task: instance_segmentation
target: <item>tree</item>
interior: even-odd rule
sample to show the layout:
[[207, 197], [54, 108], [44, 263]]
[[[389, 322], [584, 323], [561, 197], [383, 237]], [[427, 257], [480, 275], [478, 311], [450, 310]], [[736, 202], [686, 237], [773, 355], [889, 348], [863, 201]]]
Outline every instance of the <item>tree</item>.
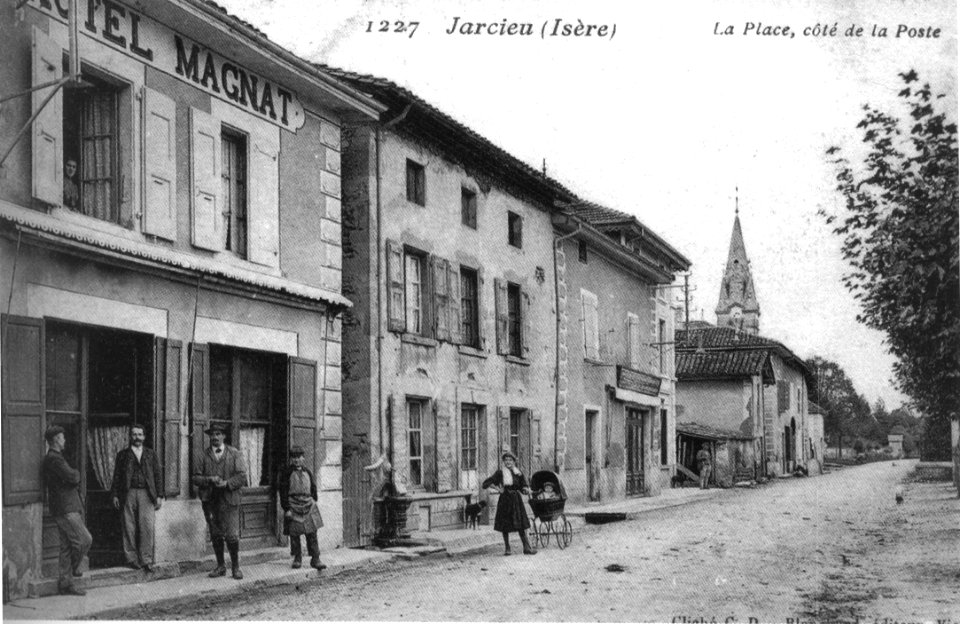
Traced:
[[960, 413], [960, 261], [960, 207], [958, 203], [958, 165], [957, 126], [941, 111], [943, 95], [934, 95], [929, 84], [918, 87], [916, 71], [899, 74], [906, 86], [898, 94], [906, 115], [902, 118], [865, 104], [863, 120], [858, 124], [868, 151], [856, 169], [837, 146], [827, 149], [837, 169], [837, 189], [846, 201], [841, 214], [821, 213], [843, 240], [842, 253], [853, 269], [844, 278], [844, 284], [862, 306], [857, 320], [886, 333], [886, 343], [896, 359], [894, 370], [896, 384], [927, 419], [922, 445], [925, 459], [950, 459], [949, 422]]
[[861, 435], [864, 419], [871, 420], [869, 403], [863, 396], [857, 393], [845, 371], [835, 362], [816, 356], [806, 361], [807, 366], [814, 372], [814, 385], [811, 397], [826, 413], [824, 420], [824, 430], [828, 440], [832, 436], [839, 446], [842, 450], [844, 437], [851, 441], [854, 436]]

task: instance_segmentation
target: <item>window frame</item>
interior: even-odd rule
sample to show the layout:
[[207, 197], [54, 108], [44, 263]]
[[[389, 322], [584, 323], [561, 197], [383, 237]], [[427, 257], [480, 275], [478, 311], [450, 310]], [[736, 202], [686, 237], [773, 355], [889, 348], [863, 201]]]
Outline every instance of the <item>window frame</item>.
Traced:
[[[428, 254], [416, 249], [404, 246], [403, 251], [404, 306], [405, 332], [416, 336], [430, 337], [428, 307], [431, 301], [430, 293], [428, 291], [428, 278], [427, 274], [429, 267]], [[411, 287], [411, 282], [409, 273], [411, 266], [411, 261], [415, 261], [419, 275], [416, 291], [419, 298], [419, 305], [415, 310], [411, 310], [411, 295], [414, 291]], [[412, 327], [411, 311], [416, 311], [419, 316], [419, 327]]]
[[[422, 399], [407, 397], [405, 401], [405, 406], [407, 430], [407, 464], [410, 486], [421, 490], [425, 486], [424, 454], [423, 456], [424, 418], [426, 402]], [[416, 406], [418, 413], [418, 426], [413, 428], [411, 406]], [[418, 454], [413, 454], [413, 445], [414, 435], [416, 435]], [[413, 468], [416, 461], [417, 469]]]
[[406, 198], [408, 202], [421, 206], [426, 206], [426, 189], [425, 166], [407, 157], [406, 162]]
[[460, 433], [460, 463], [459, 467], [461, 471], [479, 471], [479, 437], [481, 418], [481, 407], [473, 404], [461, 404]]
[[586, 241], [582, 240], [578, 240], [578, 261], [582, 264], [588, 264], [588, 247]]
[[508, 245], [519, 249], [523, 249], [523, 219], [521, 215], [512, 211], [507, 212]]
[[479, 272], [475, 269], [461, 265], [459, 270], [460, 282], [460, 292], [461, 324], [460, 332], [462, 345], [473, 348], [480, 348], [480, 312], [479, 308], [480, 298], [480, 287]]
[[506, 286], [506, 291], [507, 299], [506, 303], [507, 315], [507, 355], [518, 357], [523, 357], [524, 351], [523, 338], [523, 305], [522, 290], [519, 284], [507, 281]]
[[461, 188], [461, 224], [464, 226], [474, 230], [478, 230], [478, 200], [476, 191], [463, 186]]
[[[250, 138], [248, 134], [223, 122], [220, 135], [222, 197], [224, 212], [225, 225], [223, 250], [241, 259], [247, 260], [249, 254], [250, 210]], [[234, 201], [234, 191], [242, 193], [238, 201]], [[228, 169], [243, 175], [229, 176]], [[234, 153], [227, 155], [231, 147], [234, 147]], [[237, 217], [237, 213], [242, 211], [242, 218]]]

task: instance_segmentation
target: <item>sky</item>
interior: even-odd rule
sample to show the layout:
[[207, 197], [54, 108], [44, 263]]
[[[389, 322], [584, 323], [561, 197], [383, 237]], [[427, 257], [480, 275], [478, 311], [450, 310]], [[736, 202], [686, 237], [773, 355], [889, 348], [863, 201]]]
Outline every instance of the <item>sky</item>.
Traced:
[[[842, 207], [825, 149], [837, 144], [853, 156], [863, 149], [856, 126], [866, 103], [900, 113], [895, 96], [902, 86], [897, 74], [912, 68], [938, 92], [945, 92], [949, 115], [956, 120], [957, 83], [956, 4], [953, 0], [832, 2], [807, 0], [631, 3], [608, 0], [414, 1], [382, 0], [218, 0], [225, 8], [263, 30], [271, 39], [303, 57], [358, 72], [379, 75], [402, 85], [539, 170], [545, 158], [548, 173], [584, 198], [637, 216], [691, 260], [691, 317], [713, 322], [737, 203], [761, 310], [760, 333], [785, 343], [802, 358], [818, 355], [839, 363], [871, 403], [882, 397], [889, 410], [907, 399], [895, 389], [883, 334], [857, 323], [858, 305], [839, 281], [848, 269], [840, 254], [840, 242], [816, 212]], [[463, 23], [532, 23], [534, 36], [446, 34], [456, 16]], [[542, 26], [551, 31], [557, 19], [572, 25], [607, 25], [606, 37], [540, 37]], [[382, 21], [420, 22], [414, 33], [378, 32]], [[860, 36], [845, 36], [850, 26], [863, 28]], [[793, 36], [775, 35], [789, 25]]]

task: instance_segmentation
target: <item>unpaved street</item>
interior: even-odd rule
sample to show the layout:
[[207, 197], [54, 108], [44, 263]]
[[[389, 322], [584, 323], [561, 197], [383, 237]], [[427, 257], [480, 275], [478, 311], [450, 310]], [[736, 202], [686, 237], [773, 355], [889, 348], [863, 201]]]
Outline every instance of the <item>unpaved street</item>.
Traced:
[[[960, 502], [948, 484], [906, 484], [906, 503], [896, 506], [893, 491], [914, 464], [902, 460], [853, 468], [820, 477], [782, 480], [751, 490], [731, 490], [708, 502], [650, 512], [638, 520], [576, 531], [572, 546], [562, 552], [552, 545], [535, 556], [502, 556], [499, 548], [463, 557], [437, 557], [352, 572], [312, 585], [275, 589], [219, 602], [208, 599], [162, 611], [111, 613], [112, 618], [308, 620], [677, 621], [818, 621], [888, 618], [902, 622], [943, 619], [960, 620]], [[624, 567], [622, 572], [606, 570], [612, 563]]]

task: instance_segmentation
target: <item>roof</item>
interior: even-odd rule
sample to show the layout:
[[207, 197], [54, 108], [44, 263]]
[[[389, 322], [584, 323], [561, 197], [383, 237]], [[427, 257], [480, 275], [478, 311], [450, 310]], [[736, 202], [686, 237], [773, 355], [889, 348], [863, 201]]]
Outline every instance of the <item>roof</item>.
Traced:
[[813, 414], [826, 415], [827, 411], [816, 403], [812, 401], [808, 401], [808, 413]]
[[772, 380], [772, 373], [769, 369], [769, 350], [754, 350], [690, 351], [677, 352], [676, 359], [676, 375], [680, 380], [735, 379], [750, 377], [757, 375], [764, 375], [766, 381]]
[[739, 215], [738, 213], [735, 218], [730, 242], [726, 267], [716, 310], [718, 314], [726, 313], [735, 305], [739, 306], [745, 311], [759, 312], [759, 306], [751, 273], [749, 261], [746, 252]]
[[[713, 366], [714, 374], [723, 377], [748, 376], [745, 356], [735, 356], [732, 354], [757, 351], [769, 354], [774, 353], [799, 369], [810, 384], [813, 380], [811, 372], [805, 362], [780, 342], [758, 335], [743, 332], [731, 327], [703, 327], [702, 328], [675, 331], [675, 347], [677, 355], [677, 375], [679, 379], [706, 379], [705, 373], [699, 371]], [[691, 368], [689, 373], [685, 373], [680, 364], [686, 354], [714, 354], [709, 358], [704, 358], [704, 363], [698, 368]], [[690, 358], [691, 367], [699, 361]], [[725, 358], [722, 354], [729, 354]]]
[[752, 440], [754, 436], [750, 436], [738, 431], [715, 427], [692, 422], [676, 423], [676, 430], [678, 434], [684, 434], [704, 438], [719, 440], [733, 439], [742, 440]]

